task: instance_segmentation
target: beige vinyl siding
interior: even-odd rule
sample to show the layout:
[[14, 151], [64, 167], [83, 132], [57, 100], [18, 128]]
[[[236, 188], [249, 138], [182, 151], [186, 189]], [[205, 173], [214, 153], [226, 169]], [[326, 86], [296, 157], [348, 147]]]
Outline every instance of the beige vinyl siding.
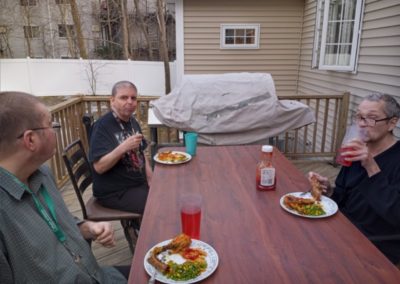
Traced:
[[[312, 53], [314, 38], [314, 30], [316, 10], [316, 0], [305, 0], [304, 18], [298, 86], [298, 94], [308, 94], [317, 93], [330, 94], [336, 92], [348, 91], [352, 94], [351, 99], [351, 108], [353, 112], [362, 97], [372, 92], [383, 92], [395, 96], [400, 102], [400, 1], [396, 0], [366, 0], [365, 4], [357, 72], [357, 73], [325, 71], [311, 68]], [[398, 128], [395, 133], [400, 137], [400, 131]]]
[[[300, 55], [300, 44], [302, 28], [304, 0], [286, 0], [274, 1], [250, 0], [246, 1], [236, 0], [184, 0], [184, 74], [203, 74], [233, 72], [261, 72], [272, 73], [278, 95], [291, 94], [296, 93], [299, 61]], [[220, 24], [239, 24], [241, 23], [260, 24], [260, 49], [220, 49]]]

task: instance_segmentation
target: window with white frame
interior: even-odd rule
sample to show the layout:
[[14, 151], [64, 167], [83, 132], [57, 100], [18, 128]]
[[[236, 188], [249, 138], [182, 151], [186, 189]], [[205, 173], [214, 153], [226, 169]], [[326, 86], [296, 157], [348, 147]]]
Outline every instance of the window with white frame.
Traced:
[[259, 48], [259, 44], [260, 24], [222, 24], [220, 30], [220, 47], [223, 49], [238, 49]]
[[319, 0], [317, 9], [312, 67], [324, 70], [347, 71], [355, 71], [359, 46], [360, 34], [364, 0]]

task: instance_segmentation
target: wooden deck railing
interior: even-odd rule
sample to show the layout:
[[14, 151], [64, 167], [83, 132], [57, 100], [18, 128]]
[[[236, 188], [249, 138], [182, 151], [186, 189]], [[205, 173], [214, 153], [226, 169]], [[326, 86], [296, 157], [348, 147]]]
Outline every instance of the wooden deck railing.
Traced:
[[[310, 95], [286, 96], [279, 99], [289, 99], [299, 101], [307, 105], [314, 111], [316, 118], [316, 122], [298, 129], [286, 132], [276, 137], [271, 137], [269, 143], [276, 146], [288, 157], [293, 159], [316, 158], [326, 158], [333, 159], [338, 145], [338, 141], [342, 140], [345, 131], [349, 104], [349, 93], [338, 95]], [[110, 107], [109, 100], [109, 96], [83, 96], [72, 98], [64, 102], [50, 108], [54, 121], [61, 123], [62, 127], [58, 137], [57, 150], [53, 158], [49, 161], [57, 182], [61, 187], [68, 179], [68, 174], [64, 166], [62, 159], [62, 150], [69, 144], [77, 138], [81, 138], [87, 150], [88, 148], [88, 142], [85, 130], [82, 121], [83, 114], [88, 113], [92, 114], [95, 119], [99, 117], [108, 111]], [[141, 124], [144, 135], [148, 140], [150, 137], [149, 130], [147, 124], [148, 107], [151, 100], [156, 99], [156, 97], [141, 97], [138, 98], [138, 105], [136, 113], [137, 118]], [[173, 129], [160, 129], [159, 138], [164, 142], [176, 142], [177, 138], [177, 131]]]

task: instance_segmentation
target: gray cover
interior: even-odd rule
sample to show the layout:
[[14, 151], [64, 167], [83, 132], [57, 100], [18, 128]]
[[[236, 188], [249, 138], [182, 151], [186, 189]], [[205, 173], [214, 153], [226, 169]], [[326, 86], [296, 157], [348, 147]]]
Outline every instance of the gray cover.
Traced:
[[230, 73], [228, 74], [198, 75], [185, 75], [180, 85], [173, 89], [171, 93], [150, 103], [157, 118], [165, 125], [182, 130], [199, 132], [199, 143], [214, 145], [231, 145], [267, 142], [267, 138], [275, 136], [288, 130], [295, 129], [315, 121], [314, 116], [308, 106], [296, 101], [278, 100], [275, 91], [273, 80], [270, 74], [262, 73]]

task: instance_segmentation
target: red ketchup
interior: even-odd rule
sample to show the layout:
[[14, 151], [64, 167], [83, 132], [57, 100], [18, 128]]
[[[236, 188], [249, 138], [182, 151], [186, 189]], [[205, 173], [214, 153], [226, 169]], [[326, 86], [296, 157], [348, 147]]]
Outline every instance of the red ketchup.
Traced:
[[263, 145], [261, 153], [261, 161], [257, 164], [256, 175], [256, 186], [257, 190], [264, 191], [275, 190], [276, 184], [276, 174], [275, 169], [272, 163], [273, 147], [269, 145]]

